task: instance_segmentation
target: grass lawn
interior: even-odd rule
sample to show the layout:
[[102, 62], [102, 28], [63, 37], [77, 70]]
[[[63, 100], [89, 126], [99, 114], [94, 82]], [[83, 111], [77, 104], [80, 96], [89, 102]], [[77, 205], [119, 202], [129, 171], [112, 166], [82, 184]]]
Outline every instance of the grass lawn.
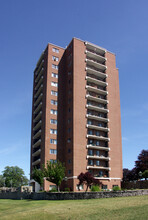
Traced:
[[148, 220], [148, 196], [134, 196], [136, 197], [110, 198], [101, 199], [83, 200], [68, 200], [58, 201], [36, 200], [38, 201], [32, 200], [6, 200], [0, 199], [0, 220], [10, 219], [13, 220], [44, 220], [49, 219], [47, 220], [61, 219], [65, 220], [72, 219], [85, 220], [89, 219], [96, 220], [115, 220], [119, 219], [124, 220], [128, 219], [133, 220]]

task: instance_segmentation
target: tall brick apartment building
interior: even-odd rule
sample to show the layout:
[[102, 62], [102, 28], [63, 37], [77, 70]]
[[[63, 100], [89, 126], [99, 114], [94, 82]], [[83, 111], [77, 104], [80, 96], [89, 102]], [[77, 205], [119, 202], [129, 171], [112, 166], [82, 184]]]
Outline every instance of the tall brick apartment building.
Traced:
[[[66, 49], [50, 44], [47, 47], [41, 56], [34, 72], [34, 80], [32, 121], [31, 164], [31, 171], [34, 166], [39, 167], [48, 160], [56, 160], [56, 152], [57, 154], [57, 159], [63, 162], [66, 168], [66, 181], [63, 181], [63, 188], [67, 187], [76, 192], [78, 183], [77, 176], [82, 172], [90, 171], [95, 178], [100, 180], [102, 184], [102, 188], [109, 189], [116, 185], [120, 186], [122, 175], [122, 156], [121, 133], [120, 102], [118, 70], [115, 61], [115, 55], [107, 50], [88, 42], [74, 38]], [[47, 190], [53, 185], [45, 182], [45, 189]], [[57, 98], [57, 90], [58, 92], [58, 101]]]

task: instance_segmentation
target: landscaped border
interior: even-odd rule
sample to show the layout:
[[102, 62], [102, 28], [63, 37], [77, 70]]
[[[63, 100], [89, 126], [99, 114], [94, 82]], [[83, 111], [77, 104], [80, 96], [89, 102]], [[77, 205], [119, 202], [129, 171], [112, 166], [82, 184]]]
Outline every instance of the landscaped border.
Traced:
[[142, 190], [133, 190], [121, 191], [113, 192], [115, 191], [107, 192], [109, 191], [105, 192], [59, 192], [61, 193], [55, 192], [57, 193], [43, 192], [36, 193], [34, 192], [30, 193], [24, 192], [4, 192], [0, 193], [0, 199], [16, 199], [18, 200], [23, 199], [42, 200], [67, 200], [92, 199], [106, 198], [119, 197], [135, 196], [148, 195], [148, 189], [144, 189]]

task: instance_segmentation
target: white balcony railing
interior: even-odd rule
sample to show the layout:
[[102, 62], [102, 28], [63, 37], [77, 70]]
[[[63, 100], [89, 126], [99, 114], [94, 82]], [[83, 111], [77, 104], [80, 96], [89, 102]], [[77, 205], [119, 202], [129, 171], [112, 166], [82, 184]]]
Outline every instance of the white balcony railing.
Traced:
[[98, 166], [87, 166], [87, 169], [94, 169], [107, 170], [111, 170], [111, 168], [110, 167]]
[[39, 146], [40, 146], [41, 142], [41, 139], [39, 139], [33, 146], [33, 148], [35, 148]]
[[96, 120], [105, 122], [109, 122], [109, 119], [107, 118], [100, 117], [95, 115], [87, 114], [86, 116], [87, 118]]
[[107, 104], [109, 103], [108, 100], [96, 97], [89, 94], [87, 94], [86, 97], [89, 101], [90, 100], [100, 103]]
[[33, 140], [34, 139], [38, 138], [41, 134], [41, 129], [33, 136]]
[[93, 86], [87, 85], [86, 84], [86, 89], [89, 91], [91, 91], [99, 94], [106, 95], [109, 93], [107, 91]]
[[91, 104], [87, 104], [86, 107], [88, 109], [99, 111], [99, 112], [108, 113], [110, 111], [108, 109], [102, 108]]
[[93, 155], [94, 156], [90, 155], [87, 155], [87, 159], [96, 159], [108, 161], [110, 160], [110, 157], [101, 156]]
[[39, 164], [41, 160], [42, 159], [38, 159], [32, 163], [33, 166]]
[[110, 151], [110, 148], [101, 146], [91, 145], [87, 145], [86, 148], [91, 149], [101, 150]]
[[92, 74], [97, 76], [103, 79], [107, 78], [109, 76], [105, 73], [103, 73], [99, 71], [87, 66], [86, 68], [86, 72], [89, 74]]
[[110, 129], [106, 127], [102, 127], [100, 126], [87, 124], [86, 127], [91, 129], [103, 131], [108, 132], [110, 131]]
[[101, 140], [109, 142], [110, 140], [110, 138], [102, 136], [99, 136], [87, 134], [87, 138], [94, 139]]

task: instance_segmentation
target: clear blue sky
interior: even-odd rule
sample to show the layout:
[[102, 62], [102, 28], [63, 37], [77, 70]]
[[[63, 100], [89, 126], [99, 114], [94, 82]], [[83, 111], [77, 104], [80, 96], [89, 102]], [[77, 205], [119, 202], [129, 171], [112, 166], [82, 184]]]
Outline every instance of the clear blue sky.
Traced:
[[61, 0], [52, 1], [50, 0], [12, 0], [0, 1], [0, 102], [1, 100], [0, 110], [0, 174], [6, 165], [22, 167], [28, 177], [30, 170], [30, 145], [31, 123], [32, 92], [33, 82], [33, 71], [37, 61], [41, 53], [49, 42], [65, 47], [71, 40], [73, 36], [93, 43], [101, 46], [115, 53], [116, 54], [117, 66], [119, 69], [121, 106], [122, 126], [123, 166], [130, 169], [134, 167], [134, 162], [142, 149], [148, 149], [148, 85], [148, 72], [147, 68], [148, 58], [148, 0], [137, 1], [133, 0], [104, 0]]

